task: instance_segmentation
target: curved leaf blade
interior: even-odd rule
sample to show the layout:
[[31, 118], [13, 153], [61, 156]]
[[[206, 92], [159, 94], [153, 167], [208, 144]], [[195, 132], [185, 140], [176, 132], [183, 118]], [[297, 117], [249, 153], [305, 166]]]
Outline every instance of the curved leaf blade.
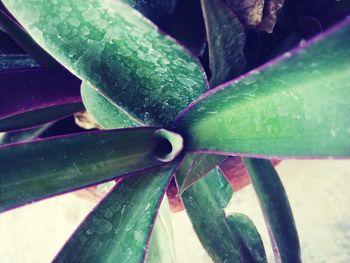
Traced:
[[89, 215], [76, 231], [53, 261], [54, 262], [132, 262], [139, 263], [143, 261], [147, 250], [149, 237], [152, 231], [160, 203], [164, 195], [167, 186], [172, 176], [172, 166], [168, 165], [161, 169], [154, 170], [137, 176], [128, 177], [122, 180], [102, 201]]
[[103, 96], [93, 87], [89, 85], [84, 81], [81, 86], [81, 94], [83, 102], [89, 113], [99, 125], [106, 129], [125, 128], [129, 127], [144, 126], [144, 125], [141, 121], [136, 119], [131, 116], [126, 112], [115, 104]]
[[16, 144], [0, 147], [0, 212], [13, 207], [23, 205], [43, 198], [62, 193], [130, 174], [136, 173], [142, 170], [160, 165], [163, 163], [156, 158], [154, 152], [157, 142], [155, 135], [157, 128], [142, 128], [89, 132], [20, 144]]
[[188, 150], [232, 155], [289, 158], [349, 157], [350, 153], [350, 117], [349, 113], [350, 97], [350, 83], [348, 79], [350, 72], [350, 50], [348, 46], [350, 39], [350, 22], [344, 22], [323, 36], [312, 41], [302, 49], [288, 53], [241, 78], [220, 86], [204, 95], [184, 111], [180, 115], [175, 123], [185, 136], [188, 143]]
[[[223, 209], [227, 204], [232, 194], [232, 190], [225, 178], [221, 175], [217, 169], [213, 169], [208, 175], [197, 182], [182, 193], [181, 198], [187, 213], [198, 236], [203, 246], [207, 251], [211, 258], [216, 262], [244, 262], [243, 254], [243, 248], [237, 236], [234, 235], [227, 223], [225, 213]], [[184, 159], [176, 171], [176, 178], [178, 185], [182, 184], [188, 170], [189, 170], [194, 159], [194, 155], [186, 155]]]
[[227, 221], [232, 231], [236, 233], [236, 235], [240, 237], [241, 240], [244, 244], [247, 251], [251, 256], [251, 262], [258, 263], [267, 263], [267, 259], [264, 247], [259, 233], [251, 219], [247, 216], [243, 214], [235, 213], [227, 217]]
[[42, 49], [16, 20], [12, 15], [8, 13], [2, 2], [0, 2], [0, 25], [4, 27], [6, 31], [16, 42], [18, 44], [27, 52], [33, 56], [40, 64], [47, 67], [56, 68], [60, 66], [46, 51]]
[[240, 75], [244, 71], [246, 64], [246, 60], [243, 51], [245, 43], [245, 32], [243, 27], [237, 16], [222, 2], [218, 0], [201, 0], [201, 2], [208, 40], [209, 50], [209, 58], [211, 74], [210, 82], [210, 86], [214, 87], [224, 82], [232, 79]]
[[205, 176], [219, 164], [225, 159], [228, 157], [220, 155], [199, 154], [200, 153], [196, 154], [195, 155], [194, 159], [188, 171], [187, 172], [185, 177], [181, 185], [179, 185], [179, 194], [181, 194], [192, 185]]
[[[21, 2], [10, 0], [3, 1], [11, 12], [16, 16], [36, 41], [61, 63], [73, 73], [97, 88], [102, 95], [139, 119], [147, 124], [166, 125], [184, 108], [207, 89], [204, 72], [198, 61], [172, 39], [160, 33], [155, 25], [147, 20], [143, 19], [142, 15], [127, 5], [119, 1], [78, 0], [70, 0], [61, 2], [30, 0]], [[33, 14], [28, 20], [28, 13]], [[61, 19], [63, 16], [70, 19]]]
[[76, 112], [83, 110], [84, 108], [83, 104], [78, 102], [79, 103], [70, 103], [58, 105], [48, 106], [44, 108], [40, 108], [18, 114], [0, 119], [0, 132], [13, 131], [22, 129], [26, 129], [30, 127], [34, 127], [51, 121], [60, 119], [71, 115]]
[[301, 262], [300, 247], [299, 240], [294, 220], [288, 199], [281, 181], [271, 162], [267, 160], [248, 158], [243, 158], [244, 163], [249, 173], [254, 188], [259, 199], [259, 201], [269, 231], [271, 242], [273, 246], [276, 260], [276, 262], [289, 263], [296, 263]]
[[47, 130], [49, 127], [53, 125], [53, 123], [48, 123], [41, 126], [30, 129], [18, 131], [3, 133], [2, 135], [0, 132], [0, 145], [10, 144], [13, 143], [29, 141], [37, 137]]
[[0, 131], [5, 131], [26, 128], [45, 123], [66, 116], [83, 109], [79, 90], [80, 84], [80, 80], [63, 70], [50, 69], [44, 68], [27, 68], [25, 69], [0, 71]]

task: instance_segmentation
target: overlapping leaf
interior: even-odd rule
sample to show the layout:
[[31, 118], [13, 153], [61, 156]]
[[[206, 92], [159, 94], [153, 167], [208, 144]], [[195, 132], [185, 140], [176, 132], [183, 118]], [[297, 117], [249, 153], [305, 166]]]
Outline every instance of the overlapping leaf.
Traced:
[[26, 128], [52, 121], [53, 120], [67, 116], [84, 108], [82, 104], [79, 89], [80, 81], [72, 75], [61, 69], [50, 69], [38, 67], [33, 67], [17, 70], [5, 70], [0, 72], [0, 131], [6, 131]]
[[[101, 94], [132, 114], [136, 118], [148, 124], [167, 124], [185, 107], [207, 89], [204, 73], [198, 62], [185, 50], [170, 38], [160, 33], [156, 27], [127, 5], [119, 1], [73, 0], [58, 2], [40, 0], [20, 1], [4, 0], [5, 4], [37, 42], [67, 68], [83, 80], [90, 82]], [[26, 16], [27, 13], [32, 13], [30, 17]]]
[[347, 113], [350, 105], [350, 83], [348, 79], [350, 72], [350, 50], [348, 46], [350, 39], [350, 22], [344, 22], [320, 38], [316, 39], [299, 49], [285, 55], [237, 80], [227, 83], [207, 93], [185, 110], [177, 120], [178, 128], [185, 134], [188, 150], [248, 156], [274, 156], [300, 158], [310, 157], [314, 158], [323, 157], [346, 157], [350, 155], [350, 115]]
[[[206, 176], [190, 187], [182, 193], [181, 198], [194, 228], [202, 244], [212, 258], [216, 262], [244, 262], [242, 256], [243, 247], [238, 238], [231, 231], [227, 223], [223, 208], [226, 206], [232, 195], [232, 189], [226, 180], [216, 168]], [[179, 185], [182, 185], [188, 171], [195, 157], [194, 155], [187, 155], [179, 167], [176, 172], [176, 179]]]
[[248, 216], [242, 214], [235, 213], [227, 217], [227, 223], [229, 224], [230, 228], [236, 235], [240, 237], [242, 243], [244, 243], [246, 250], [247, 258], [249, 258], [248, 262], [261, 263], [267, 263], [266, 253], [260, 235], [257, 230], [254, 224]]
[[204, 177], [220, 163], [225, 159], [228, 157], [220, 155], [198, 154], [194, 154], [194, 156], [191, 164], [190, 167], [184, 176], [184, 177], [180, 186], [179, 184], [179, 195], [183, 192], [203, 177]]
[[162, 164], [155, 154], [158, 139], [156, 138], [157, 128], [139, 128], [137, 129], [128, 129], [93, 132], [36, 141], [30, 143], [9, 145], [0, 148], [0, 212], [5, 210], [50, 196], [105, 181], [111, 180], [117, 177], [133, 173]]
[[164, 195], [167, 186], [172, 176], [173, 165], [169, 165], [164, 168], [148, 172], [141, 175], [128, 177], [122, 180], [104, 199], [90, 214], [78, 228], [54, 260], [54, 262], [121, 262], [133, 262], [138, 263], [142, 262], [145, 257], [151, 232], [153, 228], [159, 205]]
[[11, 36], [16, 42], [18, 44], [26, 51], [30, 54], [42, 65], [48, 67], [52, 67], [54, 68], [59, 67], [59, 64], [45, 51], [41, 48], [10, 13], [7, 11], [2, 2], [0, 2], [0, 25], [4, 27], [7, 33], [11, 35]]
[[140, 126], [144, 126], [144, 124], [139, 120], [133, 117], [115, 104], [100, 94], [97, 89], [93, 87], [88, 85], [87, 83], [83, 82], [81, 86], [81, 94], [85, 107], [88, 109], [89, 115], [90, 113], [99, 125], [106, 129], [121, 128]]
[[287, 196], [281, 181], [271, 162], [267, 160], [249, 158], [244, 158], [244, 162], [250, 175], [253, 186], [259, 199], [268, 228], [275, 255], [276, 262], [291, 263], [296, 263], [301, 262], [300, 249], [298, 236], [294, 220]]
[[235, 14], [219, 0], [201, 0], [206, 29], [209, 48], [209, 60], [211, 73], [210, 84], [212, 88], [224, 82], [230, 80], [240, 75], [245, 70], [246, 62], [243, 50], [245, 43], [245, 35], [244, 28]]

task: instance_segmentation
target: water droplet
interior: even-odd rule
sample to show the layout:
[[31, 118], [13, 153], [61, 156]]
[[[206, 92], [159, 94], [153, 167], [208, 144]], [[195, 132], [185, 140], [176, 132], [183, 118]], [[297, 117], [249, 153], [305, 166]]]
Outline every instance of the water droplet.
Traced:
[[113, 226], [112, 225], [110, 222], [104, 219], [94, 219], [92, 223], [91, 230], [93, 232], [97, 233], [102, 234], [110, 232]]
[[331, 132], [332, 137], [336, 137], [336, 131], [334, 130], [330, 130], [330, 134]]
[[112, 210], [108, 208], [105, 212], [104, 216], [108, 219], [112, 217], [113, 215], [113, 214]]
[[78, 27], [80, 24], [79, 20], [75, 18], [70, 18], [69, 20], [68, 18], [68, 23], [73, 26], [76, 27]]
[[134, 231], [133, 234], [135, 240], [141, 242], [143, 241], [144, 237], [143, 233], [140, 231]]

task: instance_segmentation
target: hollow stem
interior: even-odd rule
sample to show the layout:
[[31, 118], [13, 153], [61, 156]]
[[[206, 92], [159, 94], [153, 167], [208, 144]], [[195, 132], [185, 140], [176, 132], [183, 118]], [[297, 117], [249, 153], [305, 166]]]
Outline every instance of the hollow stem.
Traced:
[[156, 145], [155, 150], [155, 154], [157, 159], [163, 162], [169, 162], [175, 159], [182, 150], [183, 148], [183, 140], [182, 136], [176, 133], [164, 129], [160, 129], [155, 132]]

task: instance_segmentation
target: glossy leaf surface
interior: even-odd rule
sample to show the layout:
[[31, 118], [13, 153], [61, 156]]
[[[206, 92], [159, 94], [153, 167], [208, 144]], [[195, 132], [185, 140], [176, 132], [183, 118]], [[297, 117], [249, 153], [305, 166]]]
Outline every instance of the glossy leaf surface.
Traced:
[[59, 65], [49, 54], [40, 47], [26, 31], [11, 14], [10, 15], [4, 6], [0, 1], [0, 25], [4, 27], [9, 35], [27, 52], [33, 56], [41, 65], [48, 67], [58, 67]]
[[123, 262], [138, 263], [143, 262], [147, 249], [149, 237], [151, 233], [158, 210], [159, 205], [164, 195], [167, 186], [172, 176], [172, 166], [167, 166], [164, 168], [151, 171], [135, 176], [127, 177], [113, 189], [89, 215], [75, 232], [56, 257], [53, 262]]
[[119, 176], [123, 176], [162, 164], [153, 153], [158, 142], [155, 135], [157, 128], [140, 128], [138, 129], [128, 129], [93, 132], [87, 132], [82, 134], [66, 136], [36, 141], [28, 143], [5, 146], [0, 148], [0, 211], [31, 202], [43, 198], [97, 183], [114, 179]]
[[201, 154], [197, 153], [199, 154], [193, 154], [195, 155], [191, 165], [186, 174], [182, 184], [180, 185], [179, 186], [179, 194], [180, 194], [185, 191], [192, 185], [206, 175], [225, 159], [227, 158], [226, 156], [218, 155]]
[[344, 22], [322, 37], [315, 39], [299, 50], [295, 50], [238, 79], [222, 85], [207, 93], [180, 114], [177, 120], [178, 128], [185, 134], [188, 150], [248, 156], [278, 156], [283, 158], [328, 157], [346, 157], [350, 155], [350, 115], [348, 114], [350, 105], [350, 82], [348, 81], [350, 73], [350, 22]]
[[[243, 248], [237, 236], [234, 235], [226, 221], [225, 213], [223, 209], [227, 204], [232, 194], [232, 190], [224, 177], [219, 173], [217, 169], [213, 169], [209, 174], [187, 189], [181, 196], [184, 205], [187, 213], [198, 236], [202, 244], [208, 253], [215, 262], [244, 262], [241, 254]], [[176, 179], [179, 185], [182, 184], [187, 172], [193, 161], [193, 155], [187, 155], [176, 172]]]
[[112, 102], [100, 94], [94, 87], [90, 86], [84, 81], [81, 86], [81, 94], [84, 104], [88, 111], [91, 115], [96, 121], [101, 126], [106, 129], [121, 128], [133, 127], [138, 126], [144, 126], [141, 121], [131, 117], [129, 114]]
[[245, 43], [245, 34], [243, 26], [236, 15], [220, 0], [201, 0], [202, 8], [206, 27], [209, 49], [209, 58], [211, 74], [210, 83], [211, 87], [215, 87], [223, 82], [233, 79], [241, 74], [245, 68], [246, 62], [243, 50]]
[[[184, 108], [207, 89], [204, 73], [197, 60], [190, 56], [188, 52], [167, 36], [160, 33], [155, 25], [145, 19], [136, 11], [127, 5], [119, 1], [78, 0], [69, 0], [62, 2], [30, 0], [21, 1], [5, 0], [4, 2], [9, 9], [24, 26], [36, 41], [61, 63], [81, 79], [86, 81], [98, 88], [99, 92], [138, 119], [148, 124], [166, 125]], [[31, 13], [30, 17], [25, 15]]]
[[252, 184], [259, 199], [260, 205], [262, 209], [266, 223], [267, 223], [273, 249], [275, 254], [276, 262], [291, 263], [296, 263], [301, 262], [300, 249], [298, 236], [294, 220], [288, 199], [281, 181], [271, 162], [267, 160], [249, 158], [244, 158], [243, 160], [251, 178]]
[[250, 254], [251, 258], [249, 262], [260, 263], [267, 263], [266, 253], [260, 235], [251, 219], [247, 216], [243, 214], [236, 213], [228, 216], [227, 221], [232, 231], [236, 233], [244, 244], [246, 248], [248, 253]]

